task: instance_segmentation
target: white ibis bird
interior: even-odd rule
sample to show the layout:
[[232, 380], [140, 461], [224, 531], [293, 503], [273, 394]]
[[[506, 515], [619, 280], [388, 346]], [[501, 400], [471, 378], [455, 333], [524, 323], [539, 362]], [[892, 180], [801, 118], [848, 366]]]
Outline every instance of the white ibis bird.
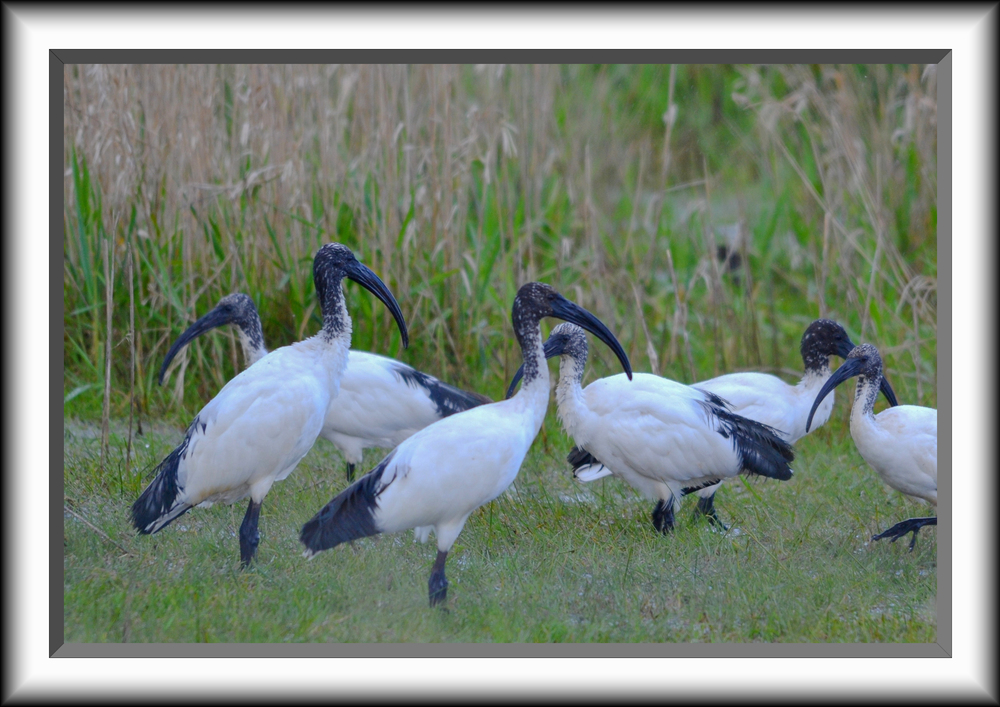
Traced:
[[398, 324], [405, 347], [408, 342], [405, 321], [394, 296], [376, 274], [356, 260], [351, 251], [340, 243], [321, 246], [314, 259], [314, 281], [323, 317], [323, 327], [315, 337], [275, 350], [229, 381], [196, 416], [180, 445], [157, 466], [156, 476], [131, 507], [131, 520], [140, 534], [156, 533], [194, 506], [207, 507], [216, 502], [233, 503], [251, 497], [239, 534], [242, 567], [249, 566], [259, 543], [258, 522], [262, 500], [274, 482], [286, 478], [314, 444], [320, 432], [344, 370], [353, 326], [344, 301], [342, 281], [345, 276], [361, 284], [386, 304]]
[[[842, 326], [836, 322], [828, 319], [816, 319], [806, 329], [800, 341], [800, 351], [804, 367], [803, 377], [796, 385], [790, 385], [776, 376], [758, 372], [743, 372], [727, 374], [693, 384], [697, 388], [713, 393], [724, 399], [735, 413], [774, 428], [786, 443], [794, 444], [806, 434], [806, 420], [816, 395], [831, 375], [829, 357], [835, 355], [846, 358], [855, 346]], [[694, 491], [698, 497], [698, 511], [723, 528], [714, 507], [714, 496], [721, 483]], [[813, 428], [819, 427], [829, 419], [835, 401], [832, 393], [817, 410]], [[882, 378], [881, 390], [892, 407], [898, 404], [889, 382]]]
[[[673, 528], [675, 507], [685, 490], [700, 488], [740, 474], [753, 474], [786, 481], [791, 475], [792, 449], [773, 428], [735, 414], [718, 395], [651, 374], [637, 373], [630, 384], [621, 374], [597, 380], [583, 389], [581, 385], [589, 351], [584, 331], [570, 324], [561, 324], [553, 329], [543, 348], [546, 357], [560, 356], [560, 372], [556, 393], [560, 421], [577, 445], [568, 457], [578, 477], [599, 478], [607, 473], [620, 477], [643, 494], [657, 500], [652, 517], [654, 527], [665, 534]], [[513, 390], [521, 376], [517, 371], [508, 392]]]
[[[337, 404], [330, 407], [320, 436], [333, 444], [347, 461], [347, 482], [353, 481], [355, 466], [361, 463], [365, 448], [393, 448], [417, 431], [442, 418], [493, 401], [486, 396], [456, 388], [394, 359], [363, 351], [350, 350], [347, 365], [340, 380]], [[221, 299], [215, 308], [196, 321], [178, 337], [167, 353], [159, 373], [160, 384], [169, 365], [178, 352], [192, 340], [217, 327], [232, 324], [238, 328], [246, 365], [250, 366], [267, 354], [258, 312], [251, 298], [243, 293], [234, 293]]]
[[429, 601], [433, 607], [446, 599], [448, 582], [444, 570], [446, 557], [471, 512], [500, 495], [514, 481], [527, 452], [543, 423], [549, 395], [548, 373], [543, 354], [539, 321], [544, 317], [554, 317], [574, 322], [595, 334], [615, 352], [628, 376], [632, 375], [629, 361], [619, 342], [595, 316], [561, 296], [553, 287], [540, 283], [528, 283], [519, 289], [512, 308], [513, 327], [524, 358], [524, 387], [511, 399], [477, 407], [448, 417], [421, 430], [395, 448], [375, 468], [326, 504], [302, 529], [300, 539], [305, 546], [304, 556], [311, 558], [319, 552], [360, 537], [413, 529], [417, 540], [425, 543], [434, 529], [438, 551], [428, 582]]
[[[851, 435], [860, 454], [888, 486], [909, 496], [922, 499], [937, 507], [937, 410], [930, 408], [911, 405], [901, 405], [885, 409], [876, 416], [873, 411], [875, 398], [883, 381], [881, 356], [872, 344], [862, 344], [851, 351], [846, 361], [826, 382], [816, 397], [805, 426], [808, 432], [815, 412], [825, 397], [838, 385], [853, 376], [859, 376], [850, 421]], [[909, 550], [913, 550], [920, 527], [938, 524], [934, 516], [907, 519], [872, 537], [872, 541], [886, 538], [897, 539], [912, 532]]]

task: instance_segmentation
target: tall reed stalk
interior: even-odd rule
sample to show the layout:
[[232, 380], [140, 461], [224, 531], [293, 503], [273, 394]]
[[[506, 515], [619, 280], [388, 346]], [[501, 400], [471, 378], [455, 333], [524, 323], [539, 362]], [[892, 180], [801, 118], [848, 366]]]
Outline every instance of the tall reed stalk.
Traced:
[[[636, 367], [687, 381], [749, 366], [798, 371], [797, 342], [808, 321], [823, 314], [841, 320], [852, 333], [879, 344], [906, 400], [933, 403], [936, 336], [936, 91], [933, 67], [879, 66], [82, 65], [65, 67], [65, 264], [67, 413], [95, 416], [100, 382], [133, 380], [139, 408], [159, 412], [176, 408], [154, 378], [167, 347], [180, 331], [228, 292], [245, 290], [260, 308], [266, 341], [274, 349], [319, 329], [309, 259], [323, 241], [345, 242], [395, 290], [411, 328], [411, 349], [402, 352], [391, 319], [373, 299], [348, 290], [356, 347], [397, 356], [452, 382], [499, 397], [517, 362], [508, 322], [513, 293], [527, 279], [543, 279], [571, 295], [619, 331]], [[202, 403], [240, 366], [235, 336], [223, 333], [199, 341], [179, 360], [170, 385], [188, 406]], [[129, 331], [136, 362], [112, 355], [111, 327]], [[107, 415], [123, 412], [132, 393], [106, 389]], [[736, 269], [717, 259], [727, 233], [743, 234], [727, 246], [742, 257]], [[600, 352], [591, 376], [611, 371]], [[135, 277], [134, 286], [114, 286], [114, 277]], [[99, 313], [106, 297], [110, 318], [102, 328]], [[123, 228], [108, 226], [121, 213]], [[121, 265], [134, 254], [135, 270]]]

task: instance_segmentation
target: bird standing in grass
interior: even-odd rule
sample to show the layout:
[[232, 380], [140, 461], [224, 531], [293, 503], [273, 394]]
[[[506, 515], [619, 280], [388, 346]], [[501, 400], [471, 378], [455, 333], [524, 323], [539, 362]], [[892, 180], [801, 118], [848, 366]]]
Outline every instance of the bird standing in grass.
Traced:
[[300, 537], [308, 558], [342, 543], [370, 535], [414, 529], [416, 540], [426, 542], [432, 529], [436, 535], [438, 554], [428, 581], [429, 600], [432, 607], [446, 600], [448, 584], [444, 569], [447, 555], [470, 514], [505, 491], [516, 477], [525, 456], [544, 420], [549, 394], [548, 372], [543, 355], [539, 322], [544, 317], [554, 317], [574, 322], [595, 334], [615, 352], [628, 376], [632, 376], [629, 361], [619, 342], [595, 316], [561, 296], [554, 288], [541, 283], [530, 283], [520, 287], [512, 307], [513, 328], [524, 359], [524, 387], [511, 399], [478, 407], [445, 418], [416, 433], [389, 453], [375, 468], [329, 502], [303, 526]]
[[[486, 396], [454, 387], [394, 359], [363, 351], [350, 350], [346, 367], [340, 379], [338, 401], [328, 412], [320, 436], [334, 444], [347, 461], [347, 482], [353, 482], [355, 466], [362, 462], [364, 449], [375, 447], [392, 448], [428, 425], [450, 415], [492, 401]], [[230, 324], [237, 326], [247, 367], [267, 355], [258, 312], [251, 298], [243, 293], [235, 293], [222, 298], [215, 308], [196, 321], [181, 334], [168, 351], [159, 373], [160, 384], [169, 365], [178, 352], [191, 341], [214, 328]]]
[[339, 243], [321, 246], [314, 259], [314, 280], [323, 318], [323, 327], [315, 337], [275, 350], [232, 379], [196, 416], [180, 445], [158, 465], [155, 477], [131, 507], [131, 520], [140, 534], [156, 533], [193, 506], [207, 507], [216, 502], [233, 503], [249, 496], [250, 501], [239, 532], [241, 563], [244, 568], [251, 563], [259, 543], [258, 521], [262, 500], [274, 482], [286, 478], [314, 444], [338, 390], [338, 384], [346, 364], [353, 326], [344, 301], [342, 281], [345, 276], [361, 284], [384, 302], [394, 316], [406, 347], [408, 342], [405, 321], [393, 295], [375, 273], [357, 261], [349, 249]]
[[[596, 380], [585, 388], [581, 386], [588, 354], [587, 338], [581, 328], [563, 323], [553, 329], [543, 348], [546, 358], [560, 355], [560, 372], [556, 393], [560, 421], [577, 444], [569, 458], [577, 476], [598, 478], [606, 473], [617, 475], [646, 496], [657, 500], [652, 516], [653, 526], [665, 534], [673, 528], [676, 503], [686, 489], [697, 489], [740, 474], [753, 474], [786, 481], [793, 474], [789, 464], [794, 457], [791, 447], [770, 427], [734, 414], [718, 395], [650, 374], [637, 373], [630, 383], [622, 374]], [[512, 392], [522, 373], [518, 370], [507, 392]]]
[[[797, 384], [791, 386], [776, 376], [758, 372], [742, 372], [727, 374], [693, 384], [696, 388], [713, 393], [724, 399], [734, 413], [774, 428], [782, 439], [792, 445], [807, 434], [806, 420], [817, 393], [831, 376], [829, 357], [835, 355], [846, 358], [855, 346], [842, 326], [836, 322], [828, 319], [817, 319], [807, 327], [801, 339], [800, 350], [804, 368], [803, 376]], [[696, 491], [699, 512], [721, 527], [725, 528], [714, 509], [714, 496], [721, 484], [716, 484]], [[818, 409], [814, 421], [814, 428], [822, 425], [830, 418], [835, 397], [831, 394]], [[891, 388], [884, 379], [881, 389], [892, 407], [898, 404]]]
[[[846, 361], [829, 379], [818, 393], [807, 420], [807, 432], [813, 420], [813, 415], [824, 399], [836, 386], [853, 376], [858, 376], [850, 423], [851, 435], [860, 454], [888, 486], [909, 496], [922, 499], [937, 507], [937, 413], [935, 409], [920, 406], [904, 405], [888, 408], [874, 415], [874, 402], [885, 379], [882, 373], [882, 361], [878, 351], [872, 344], [862, 344], [851, 351]], [[920, 527], [938, 524], [936, 516], [907, 519], [872, 537], [872, 541], [890, 537], [892, 542], [912, 532], [909, 550], [913, 550]]]

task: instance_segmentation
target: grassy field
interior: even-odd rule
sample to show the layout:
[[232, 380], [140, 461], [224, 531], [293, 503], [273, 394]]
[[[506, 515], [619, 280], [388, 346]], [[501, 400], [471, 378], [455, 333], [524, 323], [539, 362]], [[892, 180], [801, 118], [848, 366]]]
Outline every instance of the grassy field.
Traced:
[[[936, 406], [936, 92], [933, 67], [905, 66], [67, 66], [65, 76], [65, 632], [67, 641], [639, 641], [926, 642], [936, 638], [936, 533], [923, 532], [912, 555], [902, 543], [868, 545], [870, 534], [924, 510], [883, 486], [857, 453], [848, 433], [845, 389], [828, 424], [798, 444], [793, 481], [728, 483], [717, 504], [740, 531], [723, 535], [694, 520], [686, 502], [677, 533], [666, 539], [652, 532], [649, 503], [612, 478], [585, 487], [573, 481], [564, 457], [571, 445], [551, 413], [513, 488], [472, 515], [450, 558], [448, 613], [427, 610], [426, 581], [434, 550], [405, 534], [364, 540], [304, 562], [296, 535], [301, 524], [345, 485], [342, 460], [324, 440], [266, 497], [259, 564], [240, 573], [236, 534], [244, 506], [194, 510], [154, 537], [134, 537], [126, 511], [193, 416], [242, 365], [235, 336], [223, 330], [192, 345], [160, 388], [154, 378], [172, 338], [225, 294], [242, 289], [257, 301], [270, 348], [304, 338], [320, 328], [309, 263], [321, 242], [344, 241], [393, 288], [410, 325], [411, 347], [402, 352], [391, 319], [375, 300], [348, 286], [356, 348], [390, 354], [448, 381], [499, 398], [520, 361], [509, 322], [513, 294], [523, 281], [544, 280], [601, 317], [622, 341], [635, 367], [689, 383], [733, 370], [767, 370], [794, 380], [802, 331], [818, 315], [840, 320], [855, 340], [876, 343], [901, 402]], [[599, 350], [586, 380], [615, 372], [614, 360]]]
[[[719, 512], [738, 529], [724, 536], [693, 515], [694, 501], [685, 502], [676, 533], [667, 539], [654, 532], [649, 519], [652, 505], [616, 479], [585, 486], [573, 480], [563, 457], [568, 444], [561, 434], [537, 440], [513, 488], [470, 518], [449, 559], [450, 588], [446, 614], [428, 608], [426, 583], [436, 548], [414, 543], [410, 533], [369, 538], [304, 561], [297, 535], [300, 525], [346, 484], [338, 454], [322, 439], [290, 478], [274, 487], [263, 506], [258, 564], [249, 572], [240, 572], [237, 534], [244, 504], [191, 511], [155, 537], [136, 537], [127, 524], [128, 507], [138, 491], [99, 471], [100, 426], [72, 425], [67, 429], [67, 507], [65, 558], [66, 641], [207, 642], [637, 641], [934, 642], [936, 633], [936, 533], [923, 532], [912, 555], [904, 543], [868, 544], [871, 534], [921, 510], [881, 484], [844, 437], [830, 425], [802, 441], [793, 482], [731, 482], [718, 495]], [[148, 431], [136, 461], [151, 466], [177, 443], [177, 430]]]

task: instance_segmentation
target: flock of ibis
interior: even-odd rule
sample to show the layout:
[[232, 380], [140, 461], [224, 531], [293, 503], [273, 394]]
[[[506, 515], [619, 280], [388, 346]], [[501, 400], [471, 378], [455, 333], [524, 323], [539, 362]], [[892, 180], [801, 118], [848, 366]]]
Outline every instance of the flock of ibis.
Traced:
[[[898, 404], [874, 345], [854, 345], [841, 325], [823, 318], [811, 323], [801, 340], [804, 375], [796, 386], [764, 373], [739, 372], [688, 385], [647, 373], [634, 373], [622, 345], [598, 318], [544, 283], [522, 285], [512, 303], [512, 324], [523, 360], [502, 402], [459, 389], [391, 358], [351, 349], [352, 324], [342, 284], [346, 277], [381, 299], [396, 321], [405, 348], [409, 342], [404, 316], [390, 289], [343, 244], [326, 244], [315, 254], [312, 273], [324, 325], [316, 336], [267, 352], [257, 309], [247, 294], [233, 293], [184, 331], [169, 350], [160, 371], [160, 383], [174, 358], [190, 341], [219, 326], [232, 325], [238, 329], [246, 366], [194, 418], [179, 445], [155, 468], [155, 476], [131, 507], [131, 522], [142, 535], [158, 532], [193, 507], [249, 500], [239, 534], [241, 567], [250, 566], [259, 546], [258, 524], [263, 500], [274, 482], [286, 478], [321, 436], [333, 444], [346, 460], [348, 485], [300, 528], [306, 558], [357, 538], [412, 529], [417, 540], [427, 542], [433, 529], [438, 551], [427, 584], [432, 607], [447, 600], [446, 558], [472, 512], [501, 495], [512, 483], [545, 418], [550, 390], [547, 358], [560, 357], [556, 396], [560, 423], [576, 445], [567, 458], [582, 483], [614, 475], [654, 501], [653, 527], [669, 534], [682, 496], [698, 494], [698, 510], [724, 530], [713, 503], [719, 484], [741, 474], [784, 480], [792, 478], [793, 443], [830, 418], [835, 387], [852, 376], [859, 377], [849, 427], [859, 453], [891, 488], [937, 506], [936, 410]], [[611, 348], [625, 372], [582, 385], [588, 354], [587, 331]], [[905, 519], [871, 539], [911, 537], [911, 552], [921, 527], [936, 524], [936, 516]], [[392, 448], [370, 472], [353, 480], [365, 448]], [[544, 317], [563, 320], [543, 343], [540, 322]], [[892, 406], [875, 416], [873, 406], [880, 391]], [[846, 361], [832, 374], [829, 359], [835, 354]]]

